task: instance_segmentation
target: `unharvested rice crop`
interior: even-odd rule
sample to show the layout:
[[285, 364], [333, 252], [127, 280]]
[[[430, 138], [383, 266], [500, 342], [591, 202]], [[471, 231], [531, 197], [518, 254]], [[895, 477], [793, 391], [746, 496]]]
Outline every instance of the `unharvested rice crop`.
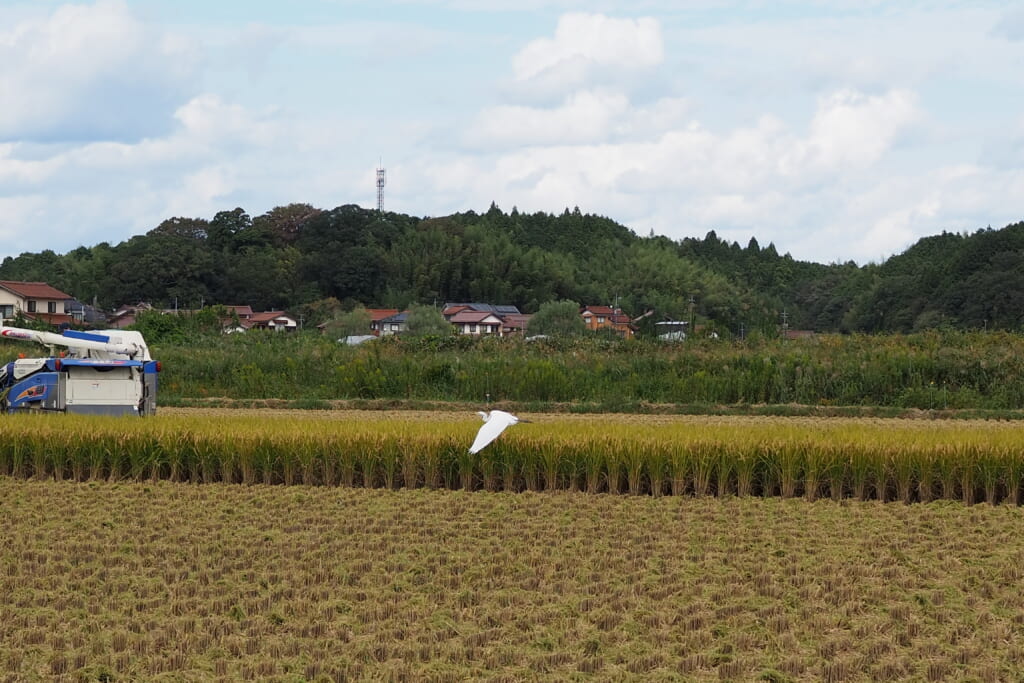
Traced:
[[920, 502], [942, 499], [1019, 505], [1024, 471], [1024, 429], [1015, 422], [862, 419], [608, 416], [532, 416], [534, 423], [515, 425], [480, 453], [471, 456], [466, 450], [481, 422], [474, 416], [450, 413], [267, 411], [205, 411], [180, 409], [142, 420], [74, 416], [13, 415], [0, 420], [0, 473], [21, 478], [69, 480], [158, 480], [255, 484], [296, 484], [394, 489], [435, 488], [497, 491], [575, 491], [661, 496], [768, 496]]
[[0, 679], [14, 681], [236, 681], [689, 680], [708, 681], [1019, 680], [1024, 667], [1024, 597], [1019, 589], [1024, 573], [1021, 508], [942, 501], [910, 506], [857, 501], [587, 495], [567, 492], [521, 493], [116, 481], [41, 481], [0, 477]]

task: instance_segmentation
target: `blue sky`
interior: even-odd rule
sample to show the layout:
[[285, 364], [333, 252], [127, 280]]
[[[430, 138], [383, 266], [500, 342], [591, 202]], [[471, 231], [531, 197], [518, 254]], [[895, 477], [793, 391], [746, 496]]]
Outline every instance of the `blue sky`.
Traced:
[[612, 218], [639, 233], [702, 237], [709, 231], [744, 245], [753, 237], [803, 261], [877, 263], [928, 235], [999, 227], [1024, 219], [1024, 4], [989, 1], [608, 0], [595, 2], [543, 0], [273, 1], [147, 0], [0, 2], [0, 256], [121, 242], [173, 216], [206, 217], [240, 206], [254, 216], [294, 201], [329, 209], [342, 204], [376, 205], [375, 167], [386, 166], [385, 208], [422, 217], [490, 207], [559, 213], [567, 207]]

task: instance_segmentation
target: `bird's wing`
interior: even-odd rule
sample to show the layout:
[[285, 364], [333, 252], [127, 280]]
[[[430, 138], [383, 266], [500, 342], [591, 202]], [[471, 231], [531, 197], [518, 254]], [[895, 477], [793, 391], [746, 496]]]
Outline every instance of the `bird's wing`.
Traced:
[[500, 410], [491, 410], [489, 420], [492, 421], [497, 421], [502, 423], [506, 426], [517, 423], [520, 419], [513, 414]]
[[469, 451], [471, 454], [475, 454], [486, 446], [499, 436], [510, 423], [506, 420], [496, 419], [493, 410], [490, 419], [480, 429]]

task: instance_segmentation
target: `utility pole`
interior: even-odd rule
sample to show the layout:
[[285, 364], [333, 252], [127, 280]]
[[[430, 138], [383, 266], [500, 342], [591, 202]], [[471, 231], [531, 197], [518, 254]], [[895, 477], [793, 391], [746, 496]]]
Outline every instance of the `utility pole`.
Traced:
[[782, 335], [783, 339], [786, 339], [788, 328], [788, 313], [784, 310], [781, 315], [782, 319]]
[[691, 334], [695, 334], [694, 325], [694, 317], [695, 299], [693, 295], [690, 294], [688, 304], [689, 302], [689, 323], [690, 329], [687, 331]]

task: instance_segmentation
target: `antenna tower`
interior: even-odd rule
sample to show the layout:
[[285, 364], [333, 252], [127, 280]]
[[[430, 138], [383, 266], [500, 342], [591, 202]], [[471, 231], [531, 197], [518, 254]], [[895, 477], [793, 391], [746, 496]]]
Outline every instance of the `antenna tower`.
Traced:
[[377, 167], [376, 172], [377, 200], [377, 208], [378, 212], [383, 212], [383, 189], [386, 183], [386, 170], [382, 167]]

